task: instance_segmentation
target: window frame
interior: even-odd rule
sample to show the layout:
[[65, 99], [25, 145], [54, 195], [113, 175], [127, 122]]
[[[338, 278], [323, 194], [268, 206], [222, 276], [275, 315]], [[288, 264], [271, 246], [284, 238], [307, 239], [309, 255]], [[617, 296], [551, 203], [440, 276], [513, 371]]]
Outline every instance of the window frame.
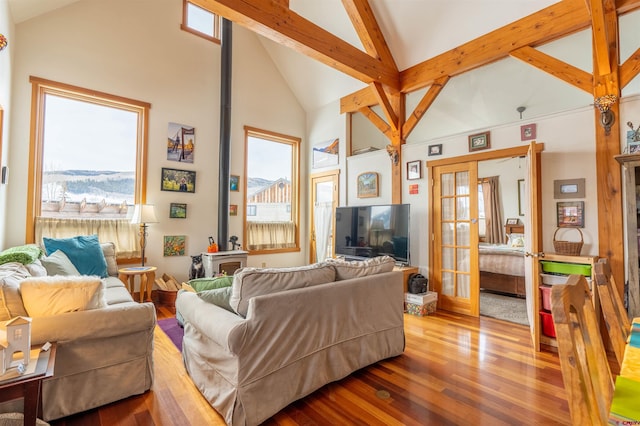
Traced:
[[[181, 30], [188, 32], [217, 44], [221, 44], [221, 36], [222, 18], [218, 15], [195, 3], [191, 1], [187, 0], [183, 0], [183, 4], [182, 21], [180, 26]], [[190, 5], [206, 11], [212, 13], [214, 17], [213, 36], [199, 31], [188, 25], [188, 6]]]
[[29, 80], [32, 85], [32, 93], [29, 158], [28, 186], [25, 241], [29, 243], [35, 243], [35, 219], [41, 212], [44, 135], [45, 103], [45, 95], [52, 95], [124, 110], [130, 111], [138, 114], [136, 157], [135, 188], [134, 203], [146, 203], [146, 189], [149, 113], [151, 107], [150, 103], [140, 101], [41, 78], [30, 76]]
[[[243, 224], [243, 236], [245, 244], [245, 248], [249, 253], [249, 255], [258, 254], [268, 254], [292, 252], [300, 252], [300, 246], [300, 158], [301, 138], [296, 137], [247, 126], [244, 126], [245, 135], [244, 182], [244, 194], [243, 201], [244, 205]], [[247, 228], [248, 208], [248, 182], [249, 178], [248, 171], [248, 153], [249, 137], [254, 137], [278, 143], [284, 143], [290, 145], [292, 149], [291, 192], [293, 198], [291, 201], [291, 218], [295, 226], [295, 247], [254, 250], [249, 249]]]

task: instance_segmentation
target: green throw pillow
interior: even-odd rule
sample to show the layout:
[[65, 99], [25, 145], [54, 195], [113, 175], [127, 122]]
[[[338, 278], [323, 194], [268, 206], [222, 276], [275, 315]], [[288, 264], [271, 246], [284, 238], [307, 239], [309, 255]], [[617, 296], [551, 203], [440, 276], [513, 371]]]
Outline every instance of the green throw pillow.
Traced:
[[197, 293], [200, 298], [206, 302], [214, 304], [233, 313], [235, 313], [231, 306], [229, 302], [231, 295], [231, 288], [232, 287], [228, 286], [215, 289], [207, 290]]
[[197, 292], [225, 287], [231, 287], [233, 280], [233, 276], [220, 276], [222, 277], [206, 278], [199, 278], [193, 279], [188, 281], [188, 284]]
[[41, 248], [34, 244], [29, 244], [20, 246], [12, 247], [0, 252], [0, 264], [12, 262], [17, 262], [26, 265], [33, 263], [36, 260], [40, 258], [43, 253]]

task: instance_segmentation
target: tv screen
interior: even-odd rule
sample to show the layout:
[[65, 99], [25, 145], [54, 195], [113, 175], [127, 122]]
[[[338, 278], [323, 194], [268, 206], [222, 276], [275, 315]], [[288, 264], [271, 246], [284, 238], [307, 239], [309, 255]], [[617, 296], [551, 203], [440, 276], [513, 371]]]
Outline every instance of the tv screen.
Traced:
[[409, 265], [409, 204], [392, 204], [384, 205], [341, 207], [336, 208], [335, 221], [335, 256], [342, 256], [349, 260], [362, 260], [373, 257], [385, 255], [393, 257], [397, 263]]

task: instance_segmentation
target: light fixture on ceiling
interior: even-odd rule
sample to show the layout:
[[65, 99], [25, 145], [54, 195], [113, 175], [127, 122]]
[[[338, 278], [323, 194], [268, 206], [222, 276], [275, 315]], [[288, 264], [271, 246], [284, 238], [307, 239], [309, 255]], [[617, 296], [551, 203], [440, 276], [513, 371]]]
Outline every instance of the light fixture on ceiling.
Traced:
[[517, 107], [517, 111], [520, 115], [520, 119], [522, 119], [522, 114], [526, 109], [526, 107], [522, 106]]
[[611, 126], [615, 123], [615, 117], [614, 113], [610, 109], [615, 103], [618, 99], [616, 95], [609, 94], [594, 99], [594, 105], [601, 111], [600, 118], [600, 124], [604, 127], [605, 131], [605, 135], [609, 135]]

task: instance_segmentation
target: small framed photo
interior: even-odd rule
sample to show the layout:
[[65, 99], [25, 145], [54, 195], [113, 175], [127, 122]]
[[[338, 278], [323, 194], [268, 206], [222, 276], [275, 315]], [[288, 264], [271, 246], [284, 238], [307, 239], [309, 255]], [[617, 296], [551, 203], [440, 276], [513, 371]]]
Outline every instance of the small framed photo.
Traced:
[[172, 218], [178, 218], [183, 219], [187, 217], [187, 204], [183, 203], [170, 203], [170, 212], [169, 217]]
[[507, 218], [506, 224], [509, 225], [518, 225], [519, 223], [519, 219], [517, 218]]
[[182, 235], [178, 236], [164, 236], [163, 253], [164, 257], [171, 256], [184, 256], [185, 254], [186, 236]]
[[640, 142], [629, 142], [627, 145], [629, 154], [640, 154]]
[[490, 133], [489, 131], [481, 133], [476, 134], [468, 136], [469, 146], [469, 151], [471, 152], [479, 150], [482, 150], [490, 148]]
[[581, 198], [585, 198], [585, 178], [579, 179], [554, 180], [554, 199]]
[[161, 191], [173, 191], [180, 192], [195, 193], [196, 177], [196, 172], [194, 171], [181, 170], [169, 168], [162, 168], [161, 181]]
[[238, 205], [232, 204], [230, 204], [229, 207], [229, 215], [232, 216], [237, 216], [238, 212]]
[[239, 181], [240, 177], [237, 175], [230, 175], [230, 179], [229, 183], [230, 187], [230, 191], [238, 192], [239, 190]]
[[378, 197], [378, 172], [365, 172], [358, 175], [357, 180], [357, 198], [365, 198]]
[[421, 160], [417, 160], [415, 161], [407, 162], [407, 180], [412, 180], [419, 179], [422, 177]]
[[442, 144], [435, 144], [433, 145], [429, 145], [428, 148], [428, 156], [435, 156], [442, 155]]
[[583, 200], [578, 202], [557, 202], [557, 227], [571, 227], [584, 228], [584, 204]]
[[536, 138], [536, 125], [535, 123], [533, 124], [529, 124], [521, 126], [521, 141], [523, 141], [532, 140]]

